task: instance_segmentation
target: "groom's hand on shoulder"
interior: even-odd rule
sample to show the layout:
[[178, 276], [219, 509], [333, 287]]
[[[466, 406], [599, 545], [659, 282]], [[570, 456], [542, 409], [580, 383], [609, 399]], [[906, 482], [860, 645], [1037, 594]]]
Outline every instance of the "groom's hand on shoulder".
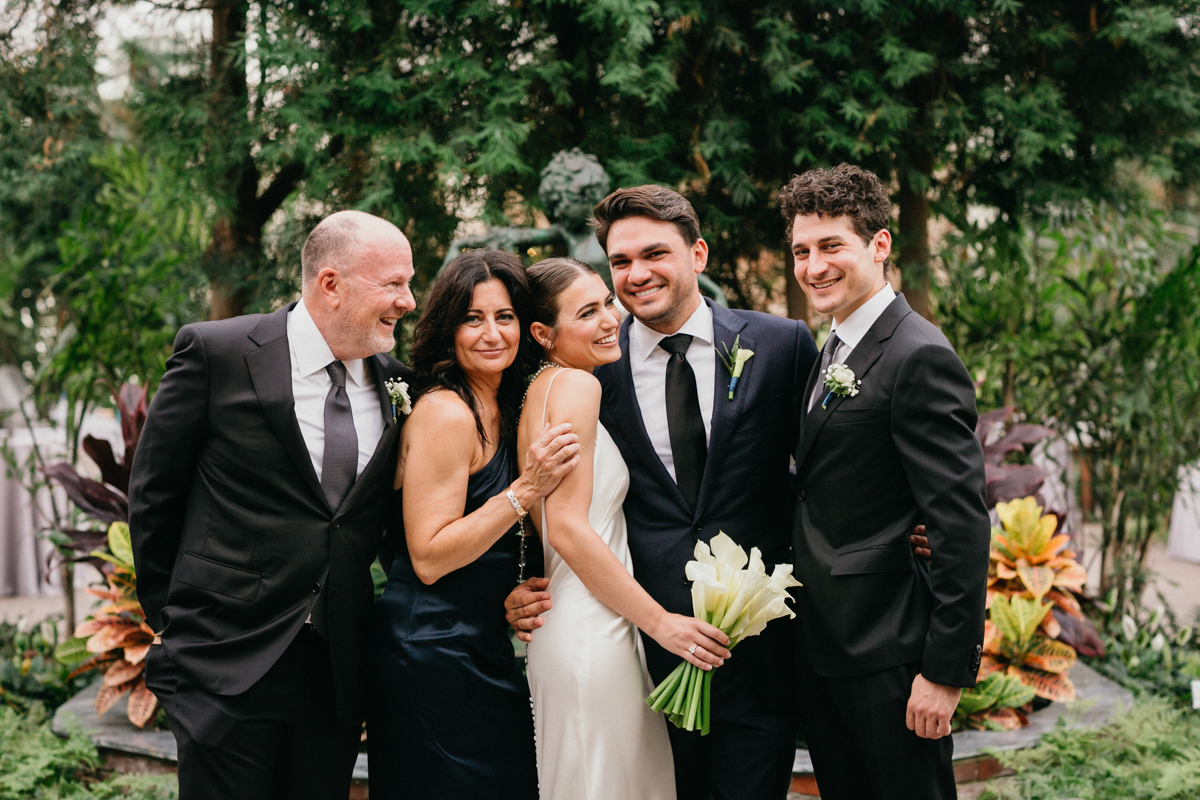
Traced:
[[542, 626], [544, 621], [540, 615], [552, 607], [550, 592], [545, 591], [550, 583], [548, 578], [533, 577], [528, 579], [516, 587], [505, 600], [505, 617], [516, 632], [520, 640], [527, 643], [531, 641], [535, 629]]

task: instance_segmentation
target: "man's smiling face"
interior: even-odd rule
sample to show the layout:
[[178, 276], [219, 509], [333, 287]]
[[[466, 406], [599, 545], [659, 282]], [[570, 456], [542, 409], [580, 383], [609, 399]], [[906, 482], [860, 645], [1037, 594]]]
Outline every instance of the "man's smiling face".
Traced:
[[689, 247], [676, 225], [643, 215], [616, 220], [609, 229], [606, 243], [615, 293], [622, 304], [632, 315], [654, 330], [670, 334], [677, 331], [696, 309], [701, 301], [696, 275], [705, 269], [708, 253], [707, 245], [702, 238]]
[[821, 314], [832, 315], [839, 324], [884, 286], [884, 265], [891, 250], [891, 237], [886, 229], [880, 230], [866, 243], [854, 230], [850, 216], [831, 217], [814, 215], [796, 215], [792, 228], [792, 250], [796, 278], [816, 310]]
[[411, 248], [403, 237], [396, 235], [365, 242], [356, 255], [357, 264], [344, 277], [345, 295], [341, 312], [348, 354], [342, 358], [362, 358], [380, 352], [388, 352], [394, 348], [394, 329], [401, 316], [416, 307], [410, 286], [414, 272]]

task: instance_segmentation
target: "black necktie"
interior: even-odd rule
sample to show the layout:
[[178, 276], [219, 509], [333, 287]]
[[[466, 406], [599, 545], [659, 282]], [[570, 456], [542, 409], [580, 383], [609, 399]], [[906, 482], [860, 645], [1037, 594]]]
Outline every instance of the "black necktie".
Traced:
[[828, 393], [828, 389], [825, 385], [825, 374], [833, 359], [834, 354], [840, 342], [835, 331], [829, 336], [822, 353], [822, 358], [816, 384], [813, 390], [808, 406], [810, 411], [817, 402]]
[[322, 465], [321, 484], [331, 509], [336, 511], [349, 488], [354, 482], [357, 474], [358, 454], [358, 440], [346, 386], [347, 371], [342, 361], [334, 361], [325, 368], [332, 382], [324, 407], [324, 452]]
[[670, 354], [666, 372], [666, 405], [669, 435], [677, 484], [685, 498], [694, 509], [697, 502], [707, 454], [707, 437], [700, 409], [695, 374], [685, 355], [694, 337], [684, 334], [676, 334], [662, 340], [658, 345]]

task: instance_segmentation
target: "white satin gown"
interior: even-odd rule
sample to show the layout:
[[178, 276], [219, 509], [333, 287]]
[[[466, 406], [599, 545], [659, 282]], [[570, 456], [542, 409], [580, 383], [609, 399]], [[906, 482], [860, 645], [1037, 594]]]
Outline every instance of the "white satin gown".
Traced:
[[[542, 537], [553, 605], [528, 647], [528, 677], [533, 701], [540, 800], [676, 800], [674, 771], [665, 718], [651, 710], [644, 700], [651, 688], [635, 626], [595, 598], [547, 540], [544, 500], [542, 508]], [[622, 506], [629, 484], [629, 472], [617, 446], [603, 426], [599, 424], [594, 459], [593, 490], [588, 519], [592, 527], [632, 575], [632, 567]]]

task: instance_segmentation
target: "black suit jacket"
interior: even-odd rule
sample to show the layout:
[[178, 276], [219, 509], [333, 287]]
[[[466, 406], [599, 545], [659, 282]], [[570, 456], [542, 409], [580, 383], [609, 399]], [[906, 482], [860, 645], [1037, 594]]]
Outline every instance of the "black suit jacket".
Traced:
[[[797, 487], [793, 532], [797, 577], [805, 586], [797, 592], [803, 635], [801, 652], [819, 675], [848, 678], [918, 661], [926, 679], [950, 686], [973, 687], [980, 660], [991, 526], [984, 502], [985, 477], [982, 449], [974, 433], [977, 414], [971, 377], [944, 336], [897, 296], [845, 361], [862, 383], [857, 397], [831, 397], [824, 409], [820, 399], [809, 413], [808, 400], [819, 375], [815, 366], [799, 399], [802, 432], [796, 449]], [[913, 525], [924, 522], [934, 556], [930, 564], [915, 556], [907, 538]]]
[[399, 426], [393, 419], [384, 379], [408, 376], [408, 368], [384, 353], [367, 359], [367, 370], [377, 383], [385, 429], [372, 458], [337, 510], [328, 507], [294, 413], [286, 319], [293, 304], [272, 313], [182, 327], [138, 444], [130, 480], [130, 523], [137, 573], [137, 591], [150, 626], [161, 633], [166, 655], [196, 684], [217, 695], [242, 694], [268, 671], [298, 633], [322, 591], [328, 592], [328, 628], [340, 717], [351, 725], [363, 717], [364, 628], [374, 597], [369, 567], [378, 550], [396, 463]]
[[[728, 399], [729, 372], [718, 358], [708, 452], [696, 509], [689, 506], [654, 449], [645, 428], [633, 384], [629, 350], [629, 318], [620, 329], [621, 360], [595, 370], [604, 388], [600, 419], [620, 449], [630, 473], [630, 487], [623, 505], [635, 578], [669, 612], [692, 615], [691, 591], [684, 575], [685, 564], [694, 558], [695, 543], [724, 531], [747, 551], [758, 546], [767, 565], [790, 560], [789, 534], [792, 502], [789, 484], [789, 459], [797, 431], [793, 401], [818, 354], [805, 323], [756, 312], [732, 310], [711, 304], [716, 344], [721, 353], [740, 337], [740, 346], [755, 353], [745, 366], [733, 399]], [[752, 683], [773, 705], [792, 694], [791, 655], [791, 626], [782, 621], [770, 624], [764, 633], [739, 645], [730, 661], [714, 674], [714, 692], [744, 670], [753, 675]], [[649, 672], [660, 682], [680, 661], [645, 636]]]

